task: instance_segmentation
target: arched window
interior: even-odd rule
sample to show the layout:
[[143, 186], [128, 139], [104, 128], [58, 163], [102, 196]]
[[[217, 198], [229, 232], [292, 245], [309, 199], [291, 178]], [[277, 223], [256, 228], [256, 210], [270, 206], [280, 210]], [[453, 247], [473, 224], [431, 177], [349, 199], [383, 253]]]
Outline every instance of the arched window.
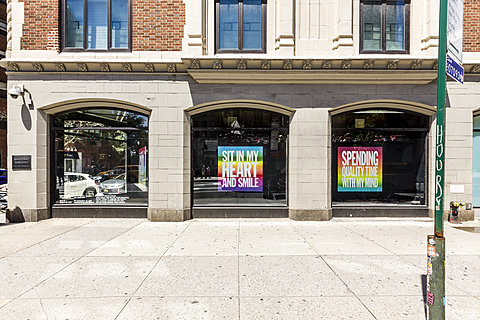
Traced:
[[332, 205], [380, 204], [426, 205], [426, 172], [427, 136], [429, 124], [429, 117], [409, 111], [386, 109], [363, 109], [337, 114], [332, 117]]
[[232, 108], [205, 112], [192, 116], [192, 164], [193, 198], [194, 216], [196, 207], [217, 206], [241, 207], [246, 206], [287, 206], [287, 198], [286, 182], [287, 172], [287, 142], [289, 117], [275, 112], [256, 109]]
[[53, 158], [52, 168], [55, 185], [54, 204], [109, 205], [147, 205], [148, 195], [148, 117], [142, 114], [124, 110], [114, 109], [91, 108], [64, 112], [53, 116], [52, 133]]

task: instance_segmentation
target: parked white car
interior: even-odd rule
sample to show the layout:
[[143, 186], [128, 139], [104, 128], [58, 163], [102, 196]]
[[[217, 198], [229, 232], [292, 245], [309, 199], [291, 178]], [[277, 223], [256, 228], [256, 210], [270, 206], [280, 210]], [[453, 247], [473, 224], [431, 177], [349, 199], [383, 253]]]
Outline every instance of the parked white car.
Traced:
[[64, 186], [64, 197], [69, 198], [82, 196], [89, 197], [94, 197], [98, 192], [98, 187], [93, 179], [88, 174], [80, 173], [65, 173], [64, 178], [65, 183]]

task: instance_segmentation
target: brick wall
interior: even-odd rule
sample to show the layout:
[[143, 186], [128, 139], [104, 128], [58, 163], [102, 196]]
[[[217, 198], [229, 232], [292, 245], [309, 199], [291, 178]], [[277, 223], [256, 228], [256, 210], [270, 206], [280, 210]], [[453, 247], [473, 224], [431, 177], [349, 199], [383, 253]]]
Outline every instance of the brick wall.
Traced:
[[24, 2], [24, 19], [22, 43], [22, 49], [31, 50], [59, 50], [59, 0], [29, 0]]
[[[182, 39], [184, 34], [185, 16], [185, 6], [182, 0], [132, 0], [132, 49], [135, 51], [180, 51], [182, 48]], [[60, 0], [20, 0], [24, 2], [25, 14], [25, 22], [23, 26], [22, 49], [29, 50], [59, 50], [60, 46], [59, 18]]]
[[480, 52], [480, 0], [464, 0], [464, 30], [463, 47], [463, 51], [468, 52]]
[[133, 18], [132, 31], [132, 47], [134, 51], [180, 51], [182, 48], [182, 39], [184, 35], [185, 13], [185, 6], [182, 0], [133, 0], [132, 14]]

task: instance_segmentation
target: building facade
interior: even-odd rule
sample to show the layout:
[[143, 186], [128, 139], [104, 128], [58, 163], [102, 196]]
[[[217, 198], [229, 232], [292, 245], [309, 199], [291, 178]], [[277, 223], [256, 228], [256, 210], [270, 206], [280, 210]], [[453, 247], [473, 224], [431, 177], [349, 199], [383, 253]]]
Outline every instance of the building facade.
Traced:
[[[56, 0], [8, 1], [7, 57], [0, 63], [8, 70], [8, 88], [17, 88], [18, 95], [8, 96], [9, 219], [32, 221], [54, 217], [146, 217], [155, 221], [178, 221], [198, 217], [287, 217], [300, 220], [327, 220], [335, 216], [428, 216], [434, 209], [435, 120], [438, 34], [438, 1], [286, 0], [126, 0], [118, 1]], [[446, 140], [446, 209], [450, 200], [480, 204], [480, 160], [475, 151], [480, 148], [480, 116], [480, 71], [479, 0], [465, 1], [464, 63], [465, 85], [448, 81]]]

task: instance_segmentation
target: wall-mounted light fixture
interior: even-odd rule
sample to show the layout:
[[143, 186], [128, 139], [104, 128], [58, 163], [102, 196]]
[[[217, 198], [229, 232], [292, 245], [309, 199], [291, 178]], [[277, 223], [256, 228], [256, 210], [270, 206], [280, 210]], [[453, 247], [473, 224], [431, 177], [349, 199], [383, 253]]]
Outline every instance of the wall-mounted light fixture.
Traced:
[[[25, 89], [23, 84], [18, 84], [20, 85], [15, 85], [7, 91], [10, 96], [14, 99], [16, 99], [20, 96], [22, 96], [23, 101], [25, 105], [29, 107], [30, 109], [33, 107], [33, 103], [31, 98], [31, 94]], [[25, 98], [25, 92], [27, 92], [29, 96]]]

